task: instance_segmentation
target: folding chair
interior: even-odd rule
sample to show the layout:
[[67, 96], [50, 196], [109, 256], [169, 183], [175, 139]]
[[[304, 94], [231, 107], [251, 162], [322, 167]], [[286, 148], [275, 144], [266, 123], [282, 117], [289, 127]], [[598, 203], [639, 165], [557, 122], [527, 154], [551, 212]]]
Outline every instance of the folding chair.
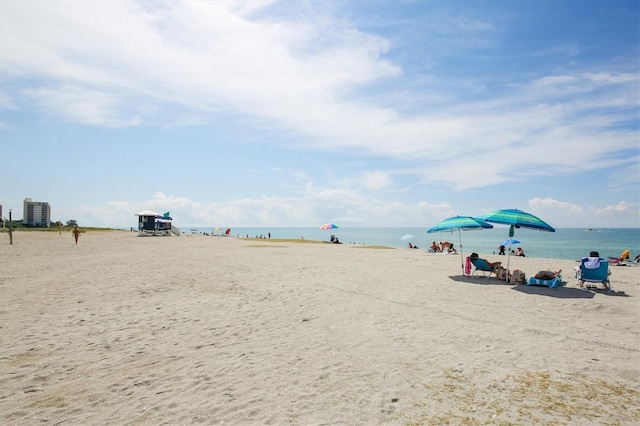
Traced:
[[[609, 278], [609, 263], [602, 258], [597, 268], [590, 269], [585, 266], [586, 257], [581, 262], [580, 267], [579, 282], [580, 288], [584, 288], [584, 283], [586, 282], [603, 284], [607, 292], [611, 291], [611, 284]], [[590, 286], [586, 285], [588, 289]], [[593, 287], [598, 287], [594, 285]]]
[[[500, 265], [496, 265], [495, 267], [491, 267], [485, 259], [479, 258], [469, 258], [474, 267], [474, 269], [471, 275], [475, 275], [477, 271], [481, 271], [486, 278], [491, 277], [491, 273], [496, 273], [496, 277], [498, 277], [498, 272]], [[488, 271], [488, 276], [487, 274]]]

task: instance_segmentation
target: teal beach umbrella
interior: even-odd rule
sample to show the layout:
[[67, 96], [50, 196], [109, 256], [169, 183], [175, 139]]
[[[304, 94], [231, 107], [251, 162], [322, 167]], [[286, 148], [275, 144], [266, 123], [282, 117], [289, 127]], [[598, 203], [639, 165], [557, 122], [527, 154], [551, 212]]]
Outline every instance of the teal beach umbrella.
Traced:
[[[477, 219], [492, 223], [507, 225], [509, 225], [509, 239], [511, 240], [515, 233], [515, 228], [523, 228], [540, 231], [551, 232], [555, 232], [555, 229], [541, 219], [532, 214], [516, 209], [505, 209], [496, 211], [479, 216]], [[509, 245], [507, 260], [507, 280], [509, 280], [509, 274], [510, 254], [511, 250]]]
[[464, 270], [463, 249], [461, 239], [461, 231], [480, 230], [494, 227], [485, 221], [468, 216], [455, 216], [445, 219], [433, 227], [428, 229], [426, 233], [445, 232], [449, 232], [458, 231], [461, 262], [461, 267], [464, 276]]
[[514, 228], [524, 228], [541, 231], [551, 232], [555, 232], [555, 229], [541, 219], [529, 213], [516, 209], [507, 209], [505, 210], [500, 210], [482, 215], [476, 218], [477, 219], [492, 223], [507, 225], [511, 225], [513, 228], [510, 227], [510, 237], [514, 236]]

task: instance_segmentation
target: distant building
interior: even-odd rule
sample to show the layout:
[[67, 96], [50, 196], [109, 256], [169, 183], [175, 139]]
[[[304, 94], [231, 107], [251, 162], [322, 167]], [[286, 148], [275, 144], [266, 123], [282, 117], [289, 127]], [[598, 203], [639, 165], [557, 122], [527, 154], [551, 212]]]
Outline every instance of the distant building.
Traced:
[[1, 203], [0, 205], [0, 220], [4, 219], [3, 218], [3, 211]]
[[26, 226], [40, 226], [49, 227], [51, 214], [50, 207], [47, 202], [42, 202], [34, 201], [30, 198], [25, 198], [23, 212], [23, 224]]

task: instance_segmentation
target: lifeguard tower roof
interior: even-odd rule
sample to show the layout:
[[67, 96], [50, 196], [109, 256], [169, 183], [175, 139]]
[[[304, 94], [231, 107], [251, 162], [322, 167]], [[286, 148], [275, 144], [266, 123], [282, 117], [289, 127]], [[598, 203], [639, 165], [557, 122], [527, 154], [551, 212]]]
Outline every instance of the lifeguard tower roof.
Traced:
[[159, 216], [159, 214], [149, 210], [146, 210], [136, 214], [134, 215], [139, 216], [150, 216], [154, 217]]

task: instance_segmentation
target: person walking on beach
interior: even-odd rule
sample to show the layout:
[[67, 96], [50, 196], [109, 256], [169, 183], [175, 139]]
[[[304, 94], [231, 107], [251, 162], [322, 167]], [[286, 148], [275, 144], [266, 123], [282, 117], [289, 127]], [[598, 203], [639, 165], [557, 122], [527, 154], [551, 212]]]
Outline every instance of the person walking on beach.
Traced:
[[80, 234], [80, 231], [79, 231], [77, 226], [76, 225], [72, 233], [75, 239], [75, 242], [77, 245]]

